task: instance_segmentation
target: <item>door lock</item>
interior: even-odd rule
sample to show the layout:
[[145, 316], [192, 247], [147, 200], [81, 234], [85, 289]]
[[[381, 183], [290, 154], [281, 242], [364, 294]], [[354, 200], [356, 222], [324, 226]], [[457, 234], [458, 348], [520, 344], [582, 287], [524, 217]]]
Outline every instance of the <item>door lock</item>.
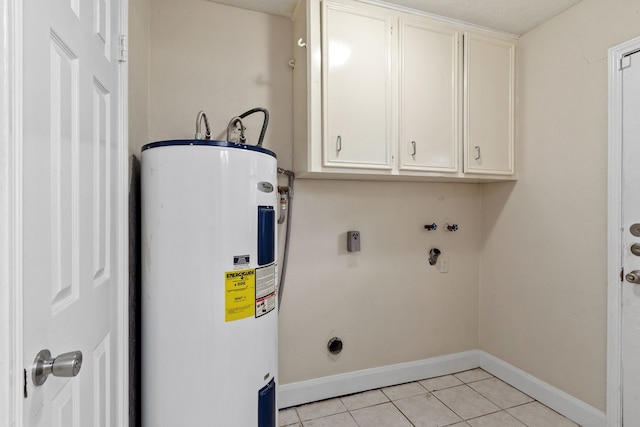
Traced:
[[625, 275], [625, 277], [628, 282], [636, 284], [640, 284], [640, 270], [635, 270]]
[[53, 359], [49, 350], [43, 350], [39, 352], [34, 361], [34, 365], [32, 369], [32, 378], [34, 385], [39, 386], [43, 384], [47, 379], [49, 374], [60, 377], [75, 377], [80, 371], [82, 363], [82, 351], [76, 351], [62, 354]]
[[634, 243], [630, 248], [631, 253], [636, 256], [640, 256], [640, 244], [638, 243]]

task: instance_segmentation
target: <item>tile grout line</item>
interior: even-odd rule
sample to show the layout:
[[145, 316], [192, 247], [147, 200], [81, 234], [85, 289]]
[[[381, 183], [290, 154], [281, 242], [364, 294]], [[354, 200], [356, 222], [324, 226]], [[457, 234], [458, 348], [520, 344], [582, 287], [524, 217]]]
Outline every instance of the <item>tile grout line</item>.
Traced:
[[415, 425], [400, 408], [396, 405], [394, 401], [391, 401], [391, 403], [400, 413], [409, 423], [411, 426], [415, 427]]
[[[432, 393], [433, 397], [435, 398], [455, 414], [464, 422], [468, 424], [467, 421], [470, 420], [478, 418], [483, 416], [488, 415], [502, 411], [502, 409], [475, 417], [474, 417], [467, 419], [457, 412], [434, 394]], [[474, 391], [476, 391], [474, 389], [468, 386], [468, 383], [463, 383], [463, 384], [451, 387], [448, 387], [447, 389], [456, 387], [465, 386]], [[499, 408], [499, 406], [494, 403], [490, 401], [492, 403], [497, 407]], [[480, 393], [477, 394], [479, 394], [484, 398]]]
[[347, 412], [352, 420], [353, 420], [356, 426], [360, 427], [360, 425], [355, 418], [349, 409], [347, 409]]
[[[467, 420], [455, 411], [444, 402], [436, 396], [433, 392], [429, 392], [435, 399], [441, 403], [448, 409], [462, 420], [462, 422], [466, 423], [468, 425]], [[454, 386], [442, 389], [443, 390], [452, 388], [461, 386], [459, 385], [455, 385], [457, 386]], [[464, 383], [460, 385], [466, 385], [466, 383], [462, 382]]]

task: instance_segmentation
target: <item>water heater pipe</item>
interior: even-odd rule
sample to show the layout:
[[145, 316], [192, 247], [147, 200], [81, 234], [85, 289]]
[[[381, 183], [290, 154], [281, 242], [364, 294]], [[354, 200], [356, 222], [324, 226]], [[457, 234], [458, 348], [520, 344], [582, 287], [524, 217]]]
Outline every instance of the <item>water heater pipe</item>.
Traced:
[[264, 138], [269, 121], [269, 113], [267, 109], [262, 107], [256, 107], [241, 114], [238, 118], [242, 119], [246, 117], [251, 114], [258, 112], [262, 112], [264, 115], [264, 119], [263, 124], [259, 138], [258, 142], [256, 145], [261, 147], [263, 143]]
[[281, 174], [286, 175], [288, 179], [288, 200], [289, 198], [288, 206], [286, 224], [285, 240], [283, 256], [282, 269], [279, 282], [278, 301], [278, 310], [280, 310], [281, 302], [284, 291], [285, 278], [286, 274], [289, 249], [291, 226], [291, 221], [292, 201], [294, 194], [294, 180], [295, 176], [293, 172], [278, 167], [278, 173]]

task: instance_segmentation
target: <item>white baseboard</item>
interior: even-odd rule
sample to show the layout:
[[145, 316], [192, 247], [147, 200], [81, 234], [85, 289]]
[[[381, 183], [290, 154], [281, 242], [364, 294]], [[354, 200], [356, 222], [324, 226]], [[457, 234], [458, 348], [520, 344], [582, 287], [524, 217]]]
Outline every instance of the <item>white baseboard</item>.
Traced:
[[479, 367], [515, 387], [554, 410], [573, 420], [584, 427], [605, 427], [606, 422], [604, 413], [558, 389], [491, 355], [479, 350], [465, 352], [405, 363], [351, 372], [278, 386], [278, 407], [283, 408], [383, 387], [445, 375]]
[[483, 351], [478, 351], [479, 366], [488, 372], [563, 415], [584, 427], [606, 427], [606, 414], [597, 409], [535, 377]]
[[362, 370], [282, 385], [278, 387], [278, 408], [285, 408], [311, 402], [364, 391], [453, 373], [478, 367], [478, 352], [474, 350], [466, 352], [405, 363]]

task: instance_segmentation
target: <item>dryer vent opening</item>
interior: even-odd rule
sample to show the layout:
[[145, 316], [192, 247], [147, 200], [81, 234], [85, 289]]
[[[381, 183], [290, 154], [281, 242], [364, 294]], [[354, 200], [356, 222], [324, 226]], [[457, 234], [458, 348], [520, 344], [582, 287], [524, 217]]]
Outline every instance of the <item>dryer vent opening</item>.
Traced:
[[343, 343], [341, 339], [338, 337], [334, 337], [329, 340], [327, 347], [330, 353], [334, 354], [338, 354], [342, 351], [343, 347]]

